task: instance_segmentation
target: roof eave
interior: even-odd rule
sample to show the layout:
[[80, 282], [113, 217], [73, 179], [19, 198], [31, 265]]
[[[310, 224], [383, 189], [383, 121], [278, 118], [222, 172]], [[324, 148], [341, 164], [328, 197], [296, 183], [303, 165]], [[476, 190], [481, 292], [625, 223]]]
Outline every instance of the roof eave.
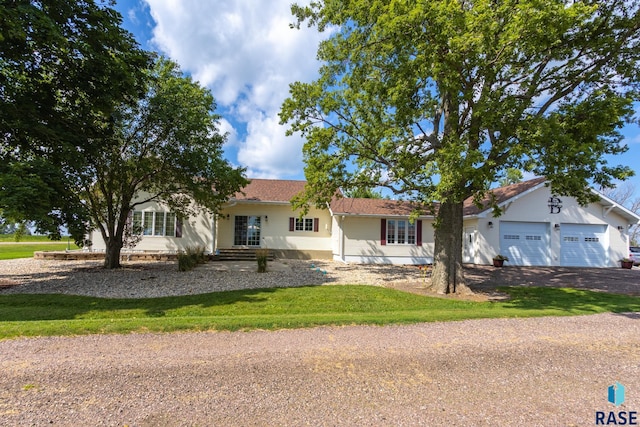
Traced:
[[610, 206], [620, 215], [632, 222], [629, 224], [636, 224], [640, 223], [640, 216], [625, 207], [619, 203], [613, 200], [596, 190], [591, 187], [590, 191], [600, 198], [600, 203], [604, 206]]

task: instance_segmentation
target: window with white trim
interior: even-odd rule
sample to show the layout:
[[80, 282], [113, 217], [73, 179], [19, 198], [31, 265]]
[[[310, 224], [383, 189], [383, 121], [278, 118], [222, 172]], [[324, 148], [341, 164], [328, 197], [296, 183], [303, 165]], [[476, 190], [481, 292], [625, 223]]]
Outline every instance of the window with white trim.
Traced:
[[386, 221], [387, 227], [386, 237], [387, 236], [386, 244], [405, 244], [416, 245], [416, 224], [406, 220], [396, 220], [390, 219]]
[[319, 232], [319, 218], [306, 218], [289, 217], [289, 232]]
[[146, 236], [159, 236], [176, 237], [176, 214], [172, 212], [158, 211], [134, 211], [132, 220], [133, 229], [134, 233]]
[[313, 231], [313, 218], [295, 218], [295, 231]]

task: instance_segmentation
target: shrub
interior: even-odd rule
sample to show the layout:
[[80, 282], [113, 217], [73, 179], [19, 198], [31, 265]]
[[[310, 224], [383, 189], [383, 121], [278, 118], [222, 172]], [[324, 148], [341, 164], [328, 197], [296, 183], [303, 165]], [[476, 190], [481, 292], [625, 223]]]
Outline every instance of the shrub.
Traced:
[[258, 267], [258, 271], [259, 273], [263, 273], [267, 271], [267, 265], [269, 253], [268, 249], [257, 249], [256, 252], [256, 256]]
[[178, 258], [178, 271], [188, 271], [194, 268], [196, 265], [205, 263], [207, 259], [205, 255], [205, 248], [202, 246], [195, 247], [188, 247], [183, 251], [179, 251], [177, 256]]

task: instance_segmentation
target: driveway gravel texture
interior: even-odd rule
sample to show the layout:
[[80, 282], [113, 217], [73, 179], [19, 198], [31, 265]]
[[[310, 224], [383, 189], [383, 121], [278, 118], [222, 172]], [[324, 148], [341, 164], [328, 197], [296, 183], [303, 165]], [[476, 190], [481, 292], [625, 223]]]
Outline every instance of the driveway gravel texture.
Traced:
[[[554, 318], [492, 319], [380, 327], [364, 326], [332, 327], [272, 331], [107, 335], [0, 340], [0, 425], [15, 426], [383, 426], [596, 426], [596, 412], [640, 411], [640, 313], [628, 313]], [[0, 294], [14, 292], [80, 292], [112, 285], [121, 292], [135, 283], [147, 291], [136, 293], [136, 297], [165, 291], [199, 292], [216, 290], [214, 276], [225, 276], [224, 288], [254, 286], [256, 281], [292, 280], [292, 286], [308, 280], [333, 284], [370, 280], [374, 283], [416, 288], [423, 278], [415, 267], [346, 266], [325, 261], [314, 261], [321, 271], [309, 267], [313, 261], [283, 261], [283, 269], [260, 275], [251, 271], [228, 271], [209, 264], [182, 276], [181, 283], [165, 284], [164, 278], [173, 274], [161, 264], [132, 264], [117, 272], [103, 272], [90, 262], [54, 263], [26, 261], [0, 261]], [[555, 286], [570, 284], [604, 291], [638, 293], [640, 270], [534, 269], [468, 267], [467, 274], [474, 289], [488, 293], [505, 279], [526, 286], [554, 281]], [[624, 404], [617, 407], [607, 401], [607, 388], [618, 380], [626, 389]]]

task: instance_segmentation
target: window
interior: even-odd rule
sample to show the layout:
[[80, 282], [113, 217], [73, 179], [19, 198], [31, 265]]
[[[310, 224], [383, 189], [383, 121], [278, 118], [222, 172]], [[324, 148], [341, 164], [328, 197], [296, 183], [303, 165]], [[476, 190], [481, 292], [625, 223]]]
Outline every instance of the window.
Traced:
[[295, 218], [295, 231], [313, 231], [313, 219], [311, 218]]
[[387, 220], [387, 230], [386, 237], [387, 235], [386, 244], [407, 244], [416, 245], [416, 223], [413, 224], [406, 220]]
[[157, 211], [134, 211], [132, 224], [134, 233], [146, 236], [158, 236], [181, 237], [177, 235], [176, 230], [179, 226], [176, 220], [176, 214], [171, 212]]
[[396, 221], [394, 220], [391, 220], [387, 221], [387, 243], [390, 244], [395, 244], [396, 242]]
[[153, 234], [153, 212], [142, 212], [143, 218], [142, 224], [143, 222], [142, 234], [148, 236]]
[[296, 231], [313, 232], [319, 232], [319, 218], [303, 218], [289, 217], [289, 231], [292, 232]]

